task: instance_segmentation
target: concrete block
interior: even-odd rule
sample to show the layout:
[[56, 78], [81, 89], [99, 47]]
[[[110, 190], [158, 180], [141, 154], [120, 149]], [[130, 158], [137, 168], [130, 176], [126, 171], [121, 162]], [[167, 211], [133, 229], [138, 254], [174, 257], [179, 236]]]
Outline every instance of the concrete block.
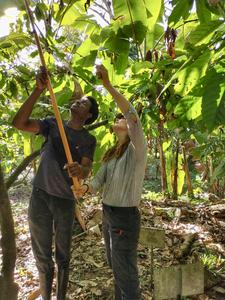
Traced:
[[204, 293], [204, 266], [199, 262], [192, 264], [182, 265], [182, 296], [189, 296], [193, 295], [202, 294]]
[[154, 284], [154, 296], [156, 300], [159, 300], [175, 298], [180, 295], [181, 296], [188, 296], [200, 294], [204, 294], [204, 266], [199, 262], [193, 264], [172, 266], [170, 267], [159, 269], [155, 269], [153, 274]]
[[171, 267], [159, 269], [155, 269], [153, 279], [154, 277], [154, 299], [157, 300], [161, 300], [166, 299], [175, 298], [180, 294], [181, 290], [181, 270], [180, 266], [171, 266]]

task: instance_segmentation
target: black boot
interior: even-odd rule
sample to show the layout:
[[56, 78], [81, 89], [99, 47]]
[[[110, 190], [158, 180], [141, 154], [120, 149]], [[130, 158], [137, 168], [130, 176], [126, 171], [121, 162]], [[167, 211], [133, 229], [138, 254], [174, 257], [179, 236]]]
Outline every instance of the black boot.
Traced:
[[56, 290], [57, 300], [65, 300], [66, 298], [67, 287], [69, 278], [69, 269], [68, 267], [64, 268], [62, 267], [58, 267], [57, 276], [57, 286]]
[[39, 280], [41, 295], [43, 300], [50, 300], [51, 298], [52, 285], [53, 281], [54, 273], [54, 269], [53, 269], [47, 273], [43, 273], [39, 272]]

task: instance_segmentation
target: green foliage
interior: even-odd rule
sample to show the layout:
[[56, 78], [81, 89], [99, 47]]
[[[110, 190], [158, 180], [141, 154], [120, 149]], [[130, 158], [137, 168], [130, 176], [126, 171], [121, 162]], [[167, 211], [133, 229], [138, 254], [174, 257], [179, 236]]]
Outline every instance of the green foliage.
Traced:
[[147, 11], [145, 3], [143, 0], [138, 1], [138, 2], [134, 0], [128, 0], [124, 1], [116, 0], [113, 3], [115, 18], [117, 20], [114, 25], [118, 31], [122, 30], [124, 36], [128, 38], [133, 38], [134, 41], [140, 44], [142, 43], [145, 37], [147, 29]]
[[174, 8], [170, 16], [169, 17], [169, 24], [174, 26], [175, 25], [176, 25], [181, 18], [185, 20], [188, 16], [193, 5], [194, 0], [181, 1], [183, 0], [180, 0], [176, 1], [172, 1], [175, 2]]
[[[115, 107], [110, 97], [101, 89], [95, 89], [99, 83], [93, 72], [96, 59], [100, 59], [109, 71], [110, 78], [115, 86], [118, 86], [135, 107], [142, 107], [142, 121], [146, 135], [150, 133], [154, 139], [159, 136], [158, 125], [161, 119], [164, 125], [164, 142], [171, 142], [165, 150], [168, 182], [170, 191], [172, 188], [171, 165], [174, 161], [173, 152], [174, 141], [178, 138], [184, 141], [192, 136], [198, 141], [199, 147], [208, 148], [210, 144], [221, 140], [218, 129], [224, 127], [225, 113], [225, 91], [224, 68], [225, 64], [224, 47], [224, 16], [225, 8], [222, 1], [215, 7], [210, 6], [206, 0], [172, 0], [172, 12], [169, 17], [162, 0], [124, 0], [112, 0], [114, 15], [107, 26], [101, 27], [92, 13], [92, 4], [86, 13], [84, 0], [63, 1], [63, 7], [60, 1], [36, 1], [31, 3], [36, 20], [43, 50], [52, 79], [52, 83], [61, 112], [64, 117], [68, 117], [68, 102], [73, 90], [73, 78], [77, 78], [85, 92], [97, 98], [100, 104], [101, 115], [99, 121], [106, 119], [112, 120], [115, 113]], [[0, 38], [0, 91], [1, 143], [0, 150], [8, 172], [27, 154], [41, 143], [40, 138], [31, 138], [11, 128], [10, 123], [16, 111], [31, 92], [34, 86], [34, 78], [39, 66], [38, 53], [29, 29], [28, 19], [23, 6], [19, 5], [21, 12], [14, 24], [11, 25], [11, 34]], [[98, 141], [95, 170], [99, 165], [102, 154], [113, 142], [113, 138], [103, 126], [94, 131]], [[33, 117], [42, 118], [53, 113], [46, 92], [35, 107]], [[168, 49], [169, 45], [163, 39], [165, 22], [177, 32], [177, 37], [172, 47], [177, 56], [172, 59]], [[184, 184], [184, 175], [182, 169], [182, 160], [179, 153], [178, 189], [180, 193]], [[223, 157], [221, 153], [220, 160], [215, 159], [213, 180], [221, 175]], [[205, 149], [200, 157], [204, 160], [208, 153]], [[207, 141], [199, 136], [209, 136]], [[6, 0], [0, 10], [6, 7]], [[192, 9], [196, 6], [196, 12]]]
[[219, 256], [213, 252], [216, 252], [211, 250], [209, 250], [205, 253], [201, 255], [201, 259], [204, 265], [212, 272], [216, 274], [224, 274], [225, 270], [224, 266], [225, 260], [220, 254]]
[[[205, 79], [204, 86], [204, 90], [202, 100], [202, 116], [204, 120], [208, 120], [206, 124], [209, 131], [210, 131], [214, 128], [216, 123], [217, 123], [217, 112], [219, 105], [220, 107], [221, 102], [224, 98], [225, 86], [225, 72], [222, 71], [218, 72], [214, 69], [211, 69], [208, 73]], [[215, 82], [216, 80], [217, 84], [215, 85], [214, 81]], [[216, 99], [216, 101], [212, 100]]]

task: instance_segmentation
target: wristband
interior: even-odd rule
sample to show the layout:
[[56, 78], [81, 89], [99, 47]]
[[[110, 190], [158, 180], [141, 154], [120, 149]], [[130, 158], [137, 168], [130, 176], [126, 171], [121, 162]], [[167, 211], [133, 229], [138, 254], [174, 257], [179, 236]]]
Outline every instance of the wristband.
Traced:
[[85, 196], [87, 192], [88, 192], [89, 188], [88, 184], [85, 183], [82, 185], [87, 187], [87, 189], [84, 193]]

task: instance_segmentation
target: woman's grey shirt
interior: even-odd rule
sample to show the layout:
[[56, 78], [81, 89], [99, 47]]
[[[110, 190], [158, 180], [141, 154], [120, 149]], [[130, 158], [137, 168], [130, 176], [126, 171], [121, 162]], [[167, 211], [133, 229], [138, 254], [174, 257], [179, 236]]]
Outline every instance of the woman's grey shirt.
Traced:
[[[130, 108], [125, 115], [128, 127], [128, 132], [131, 141], [123, 155], [118, 159], [113, 159], [108, 162], [103, 164], [92, 181], [91, 184], [95, 192], [103, 188], [102, 199], [103, 197], [103, 203], [111, 206], [124, 207], [129, 207], [138, 206], [140, 202], [147, 158], [147, 145], [140, 120], [135, 109], [130, 104]], [[135, 122], [132, 117], [132, 113], [136, 115], [137, 121]]]

